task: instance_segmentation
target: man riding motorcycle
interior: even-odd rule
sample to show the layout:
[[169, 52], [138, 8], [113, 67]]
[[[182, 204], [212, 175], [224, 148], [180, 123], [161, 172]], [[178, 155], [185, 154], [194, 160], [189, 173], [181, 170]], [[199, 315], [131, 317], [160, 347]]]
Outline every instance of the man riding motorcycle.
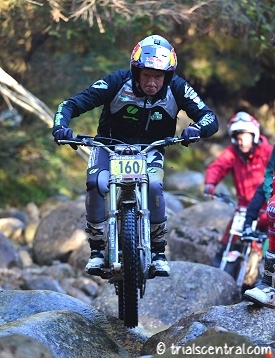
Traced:
[[[237, 198], [237, 205], [240, 207], [247, 207], [257, 188], [263, 182], [265, 168], [270, 158], [273, 146], [269, 144], [267, 138], [260, 134], [260, 124], [254, 117], [244, 111], [236, 113], [229, 121], [228, 126], [228, 133], [232, 142], [220, 155], [217, 160], [210, 164], [206, 170], [205, 179], [205, 188], [204, 193], [210, 195], [214, 195], [217, 184], [223, 180], [226, 175], [231, 174], [236, 192]], [[221, 260], [229, 238], [229, 231], [232, 224], [232, 220], [230, 220], [220, 243], [212, 264], [215, 267], [220, 267]], [[267, 228], [266, 203], [263, 203], [261, 213], [258, 218], [258, 228], [267, 232]], [[233, 242], [237, 240], [238, 237], [234, 237]]]
[[[177, 59], [175, 51], [171, 44], [163, 37], [157, 35], [153, 35], [145, 38], [136, 45], [132, 52], [130, 60], [130, 69], [118, 70], [93, 83], [86, 89], [60, 104], [55, 115], [52, 133], [56, 142], [60, 139], [70, 139], [73, 135], [73, 131], [69, 126], [71, 119], [102, 105], [103, 107], [98, 126], [97, 135], [113, 143], [119, 140], [130, 144], [137, 143], [149, 143], [156, 140], [175, 136], [178, 111], [183, 110], [195, 122], [182, 130], [183, 146], [199, 140], [197, 139], [212, 136], [218, 129], [218, 122], [214, 113], [208, 108], [190, 85], [182, 78], [174, 74], [177, 66]], [[101, 148], [92, 148], [87, 169], [87, 180], [86, 213], [87, 223], [86, 230], [90, 236], [88, 240], [91, 248], [91, 255], [86, 267], [86, 273], [93, 275], [99, 275], [104, 263], [107, 218], [105, 211], [105, 198], [108, 191], [109, 169], [109, 161], [108, 154]], [[148, 153], [149, 205], [151, 226], [152, 276], [169, 276], [170, 270], [164, 252], [167, 241], [163, 238], [167, 232], [163, 191], [163, 185], [164, 149], [155, 149]]]

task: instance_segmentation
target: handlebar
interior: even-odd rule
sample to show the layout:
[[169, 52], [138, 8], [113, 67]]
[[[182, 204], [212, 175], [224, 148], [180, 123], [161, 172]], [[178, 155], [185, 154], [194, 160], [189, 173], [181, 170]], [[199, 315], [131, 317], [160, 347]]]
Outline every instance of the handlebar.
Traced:
[[225, 203], [235, 208], [236, 208], [236, 202], [229, 196], [225, 194], [219, 193], [221, 194], [204, 194], [205, 197], [208, 197]]
[[264, 232], [263, 232], [256, 230], [257, 231], [253, 231], [251, 235], [247, 236], [243, 236], [241, 237], [241, 241], [245, 241], [250, 242], [250, 241], [263, 242], [268, 238], [268, 235]]
[[[142, 152], [146, 153], [155, 147], [159, 146], [164, 147], [184, 142], [184, 139], [180, 137], [167, 137], [164, 139], [155, 141], [149, 144], [145, 143], [141, 143], [131, 144], [123, 142], [119, 140], [110, 138], [102, 137], [96, 137], [89, 135], [81, 134], [77, 134], [77, 136], [73, 138], [69, 139], [65, 139], [57, 140], [57, 144], [65, 144], [94, 147], [101, 147], [110, 153], [113, 152], [111, 148], [117, 145], [121, 144], [125, 145], [134, 146], [144, 147]], [[196, 140], [200, 139], [200, 137], [190, 137], [191, 140]], [[109, 144], [104, 143], [102, 142], [107, 142], [108, 140]], [[113, 141], [114, 143], [110, 143]]]

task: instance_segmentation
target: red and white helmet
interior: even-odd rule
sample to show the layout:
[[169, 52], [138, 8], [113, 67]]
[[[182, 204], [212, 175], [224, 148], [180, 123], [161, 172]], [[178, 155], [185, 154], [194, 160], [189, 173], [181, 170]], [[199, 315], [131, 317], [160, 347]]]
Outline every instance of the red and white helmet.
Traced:
[[238, 112], [230, 119], [227, 127], [228, 131], [229, 136], [230, 135], [232, 143], [236, 145], [236, 135], [239, 133], [249, 133], [253, 134], [253, 142], [258, 145], [260, 134], [260, 123], [252, 116], [245, 112]]

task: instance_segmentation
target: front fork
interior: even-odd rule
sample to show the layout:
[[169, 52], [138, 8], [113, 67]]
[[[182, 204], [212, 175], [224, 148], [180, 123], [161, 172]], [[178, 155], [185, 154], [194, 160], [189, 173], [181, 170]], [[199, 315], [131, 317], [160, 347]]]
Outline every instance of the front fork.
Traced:
[[244, 246], [243, 251], [242, 260], [240, 264], [240, 267], [238, 275], [236, 280], [237, 286], [240, 290], [242, 288], [246, 274], [246, 272], [249, 260], [249, 257], [251, 253], [251, 242], [246, 242], [248, 243], [243, 243]]
[[[138, 208], [138, 214], [139, 216], [138, 221], [138, 249], [144, 251], [145, 263], [144, 268], [146, 272], [148, 270], [151, 263], [151, 254], [150, 231], [150, 214], [148, 208], [148, 181], [144, 180], [140, 185], [140, 192], [137, 187], [132, 189], [136, 191], [135, 200], [139, 201]], [[108, 232], [109, 233], [108, 238], [108, 251], [109, 267], [116, 271], [120, 271], [122, 267], [119, 258], [119, 253], [118, 234], [119, 230], [118, 223], [117, 192], [117, 187], [116, 183], [110, 183], [109, 189], [109, 214], [108, 223], [109, 227]]]
[[117, 199], [117, 188], [115, 183], [110, 183], [109, 190], [109, 214], [108, 223], [109, 227], [108, 232], [108, 251], [109, 267], [117, 271], [121, 271], [121, 262], [119, 262], [118, 239], [118, 222]]
[[229, 238], [225, 251], [223, 253], [222, 259], [220, 265], [220, 269], [223, 270], [224, 270], [227, 263], [227, 258], [229, 251], [230, 251], [233, 240], [234, 235], [232, 234], [230, 234]]
[[139, 211], [140, 218], [139, 223], [140, 221], [139, 240], [139, 245], [140, 249], [144, 251], [144, 256], [145, 260], [144, 267], [144, 274], [147, 275], [151, 262], [151, 251], [150, 228], [150, 213], [148, 207], [148, 182], [146, 181], [141, 184], [140, 196], [141, 196], [140, 200], [141, 204], [140, 213]]

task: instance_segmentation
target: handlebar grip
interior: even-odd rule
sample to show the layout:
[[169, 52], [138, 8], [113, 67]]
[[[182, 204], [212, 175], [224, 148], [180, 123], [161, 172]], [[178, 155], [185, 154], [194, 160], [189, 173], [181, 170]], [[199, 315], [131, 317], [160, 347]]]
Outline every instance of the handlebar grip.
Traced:
[[58, 145], [63, 145], [68, 144], [75, 150], [79, 149], [77, 148], [79, 147], [77, 146], [82, 144], [82, 141], [76, 138], [71, 138], [73, 139], [60, 139], [56, 141]]
[[196, 137], [189, 137], [189, 140], [198, 140], [202, 137], [198, 136], [194, 136]]
[[76, 137], [74, 137], [70, 139], [61, 139], [57, 140], [57, 143], [60, 144], [70, 144], [81, 145], [82, 142], [83, 144], [82, 140]]

